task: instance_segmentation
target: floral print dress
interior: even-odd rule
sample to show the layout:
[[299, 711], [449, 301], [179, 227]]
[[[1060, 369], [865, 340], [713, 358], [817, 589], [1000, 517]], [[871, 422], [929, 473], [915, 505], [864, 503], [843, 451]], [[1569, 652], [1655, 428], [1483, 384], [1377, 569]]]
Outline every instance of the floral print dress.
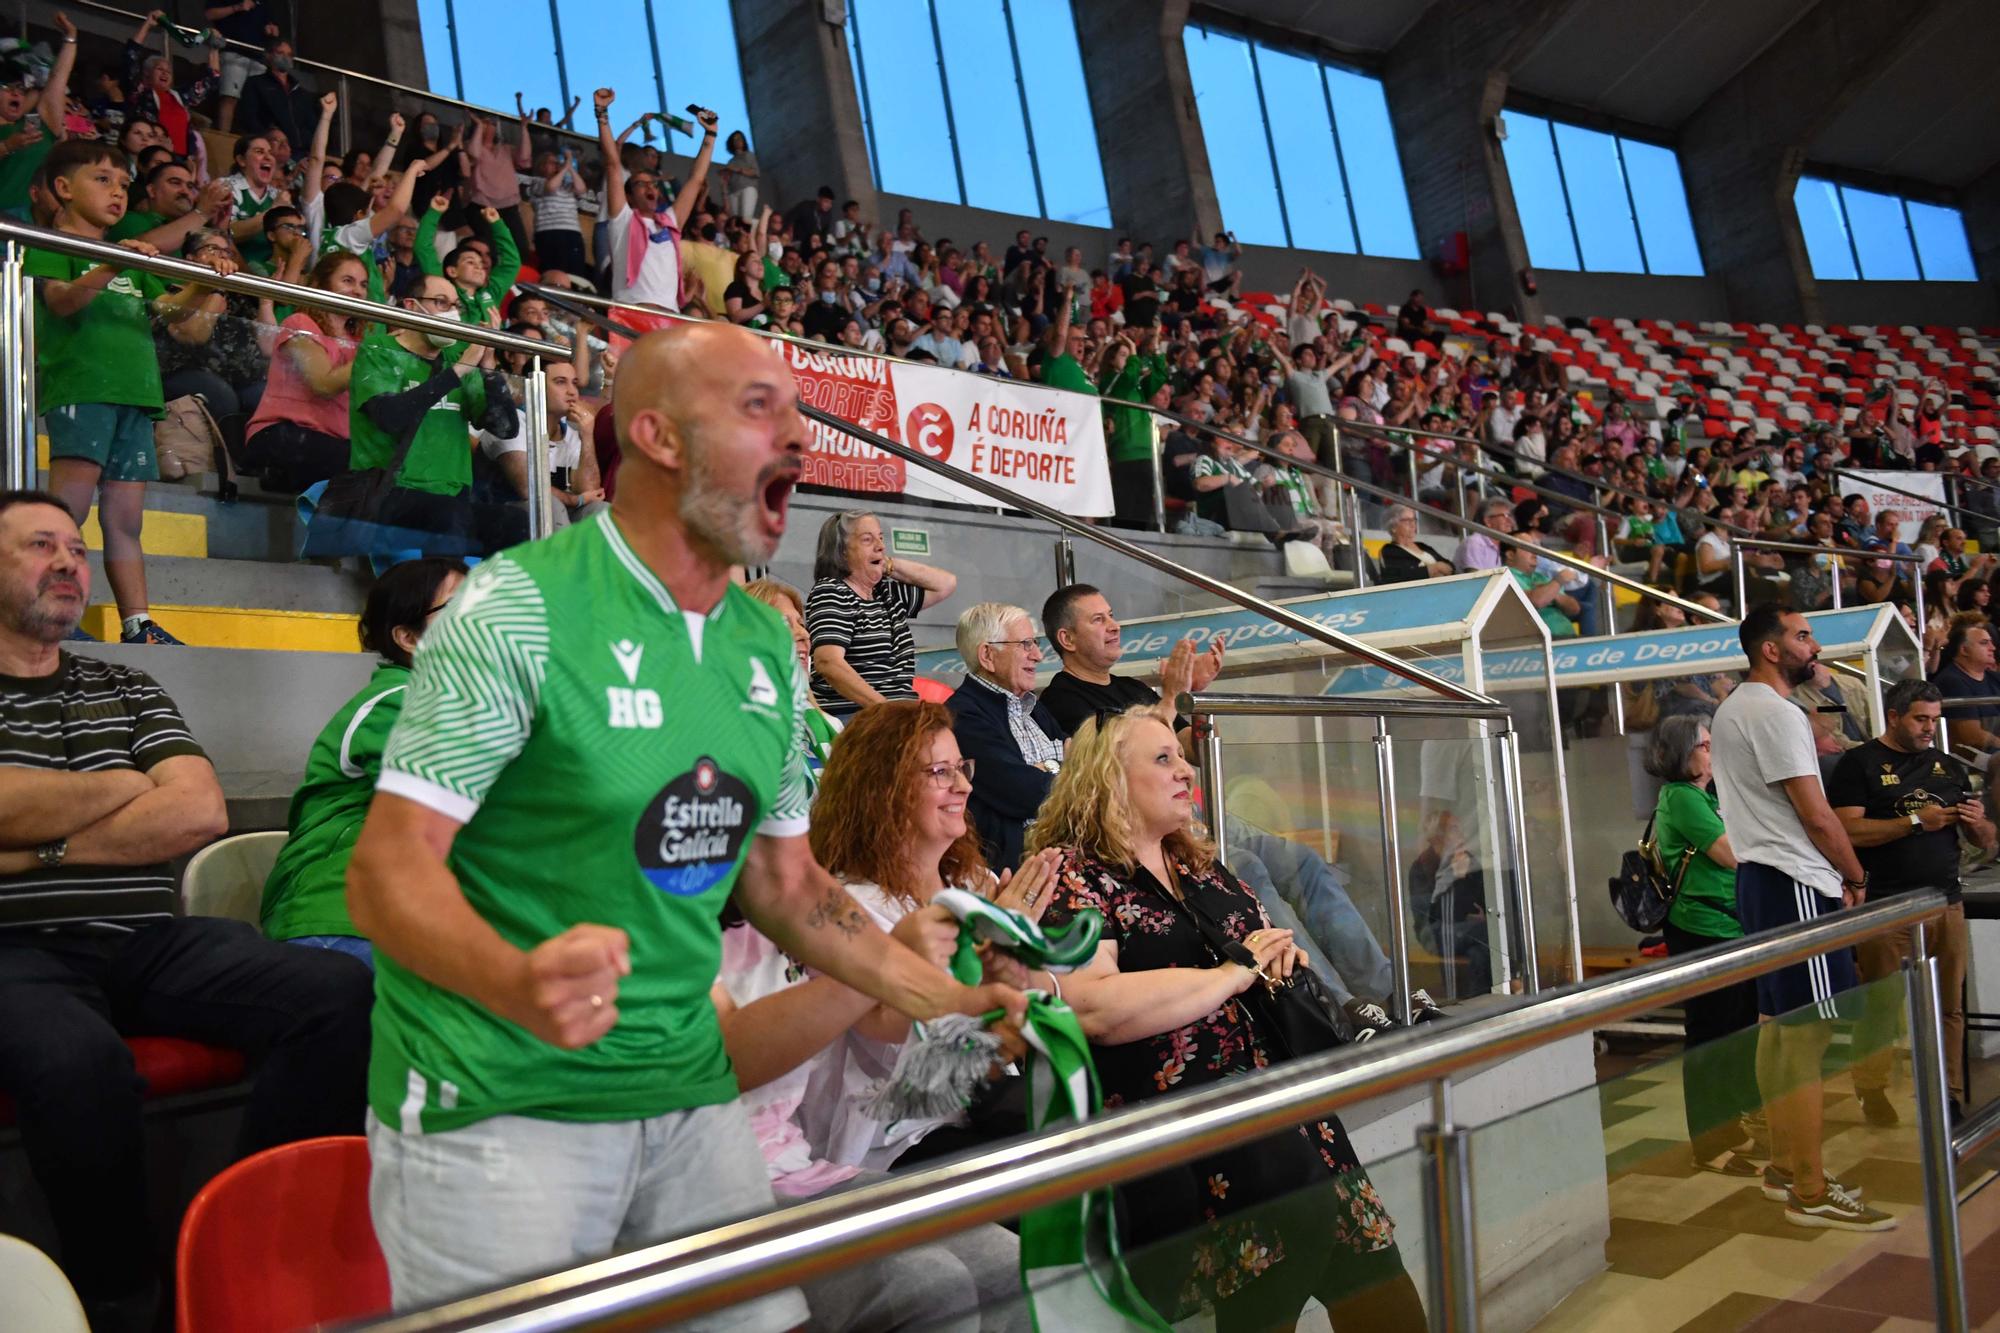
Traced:
[[[1302, 1255], [1317, 1268], [1342, 1254], [1368, 1254], [1393, 1245], [1393, 1224], [1338, 1119], [1329, 1117], [1119, 1187], [1120, 1234], [1135, 1275], [1164, 1317], [1176, 1321], [1198, 1307], [1229, 1298], [1288, 1254]], [[1126, 873], [1085, 853], [1066, 851], [1044, 927], [1060, 927], [1084, 908], [1104, 917], [1103, 939], [1117, 943], [1119, 971], [1213, 967], [1218, 963], [1184, 906], [1142, 866]], [[1273, 1062], [1245, 1007], [1234, 999], [1185, 1027], [1129, 1043], [1091, 1046], [1107, 1108], [1261, 1069]], [[1181, 889], [1238, 941], [1270, 924], [1254, 894], [1218, 865], [1200, 873], [1175, 861]]]

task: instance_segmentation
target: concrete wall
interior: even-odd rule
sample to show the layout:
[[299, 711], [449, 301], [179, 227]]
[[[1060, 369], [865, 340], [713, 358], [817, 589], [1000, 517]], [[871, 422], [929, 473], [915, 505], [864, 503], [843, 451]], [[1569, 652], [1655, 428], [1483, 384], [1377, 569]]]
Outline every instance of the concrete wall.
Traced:
[[1953, 283], [1822, 281], [1816, 283], [1822, 317], [1826, 322], [1856, 324], [1933, 324], [1955, 327], [1962, 325], [1983, 326], [2000, 325], [2000, 290], [1991, 282]]
[[1716, 277], [1659, 277], [1642, 275], [1553, 271], [1536, 269], [1543, 305], [1550, 319], [1572, 316], [1691, 321], [1731, 319], [1725, 285]]

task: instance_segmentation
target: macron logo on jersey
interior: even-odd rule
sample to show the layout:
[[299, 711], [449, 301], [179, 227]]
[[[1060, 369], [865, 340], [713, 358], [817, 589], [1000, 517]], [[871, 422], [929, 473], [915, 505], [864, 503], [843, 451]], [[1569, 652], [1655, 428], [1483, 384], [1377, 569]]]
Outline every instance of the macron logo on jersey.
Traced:
[[629, 687], [606, 686], [608, 715], [606, 724], [612, 729], [658, 729], [663, 725], [664, 713], [660, 697], [655, 690], [635, 688], [645, 647], [628, 639], [610, 643], [611, 651]]
[[644, 650], [644, 644], [635, 644], [629, 640], [621, 640], [609, 646], [629, 685], [636, 685], [636, 680]]
[[751, 677], [748, 689], [748, 698], [753, 705], [776, 706], [779, 697], [778, 691], [761, 658], [751, 657], [749, 661]]

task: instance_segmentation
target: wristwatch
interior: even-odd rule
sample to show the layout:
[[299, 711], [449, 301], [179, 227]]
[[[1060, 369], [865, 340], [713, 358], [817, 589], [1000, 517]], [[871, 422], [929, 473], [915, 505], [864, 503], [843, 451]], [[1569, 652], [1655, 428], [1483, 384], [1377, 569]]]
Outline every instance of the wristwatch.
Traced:
[[44, 868], [54, 869], [60, 866], [66, 857], [68, 845], [66, 839], [60, 838], [36, 847], [36, 855]]
[[1913, 831], [1920, 831], [1922, 827], [1922, 822], [1919, 814], [1913, 811], [1908, 816], [1908, 821], [1910, 826]]

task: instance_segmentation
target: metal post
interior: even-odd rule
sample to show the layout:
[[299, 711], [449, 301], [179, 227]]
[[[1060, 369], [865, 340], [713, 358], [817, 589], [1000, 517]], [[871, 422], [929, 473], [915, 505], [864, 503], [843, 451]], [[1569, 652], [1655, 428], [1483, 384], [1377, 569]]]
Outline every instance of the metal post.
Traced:
[[[1607, 580], [1593, 580], [1592, 594], [1599, 599], [1601, 614], [1600, 634], [1609, 635], [1617, 632], [1615, 623], [1616, 605], [1613, 585]], [[1599, 546], [1597, 554], [1609, 564], [1614, 554], [1607, 522], [1603, 515], [1599, 514], [1596, 519], [1596, 529]], [[1603, 496], [1601, 491], [1593, 489], [1593, 503], [1602, 504]]]
[[1402, 878], [1393, 749], [1387, 716], [1377, 716], [1374, 740], [1377, 750], [1378, 785], [1381, 802], [1381, 832], [1384, 860], [1384, 878], [1391, 937], [1391, 957], [1396, 986], [1391, 1008], [1397, 1021], [1407, 1026], [1412, 1020], [1407, 910], [1401, 889]]
[[1342, 488], [1349, 514], [1349, 527], [1352, 561], [1356, 590], [1366, 586], [1366, 555], [1363, 537], [1361, 503], [1357, 492], [1350, 485]]
[[1417, 449], [1413, 447], [1406, 451], [1405, 456], [1408, 460], [1410, 481], [1410, 496], [1413, 501], [1420, 500], [1419, 462]]
[[1442, 1078], [1433, 1085], [1433, 1122], [1417, 1132], [1425, 1176], [1425, 1223], [1430, 1242], [1428, 1249], [1429, 1324], [1434, 1333], [1478, 1333], [1478, 1278], [1470, 1132], [1451, 1123], [1450, 1083]]
[[[1832, 608], [1838, 610], [1843, 608], [1843, 597], [1842, 582], [1845, 571], [1844, 562], [1840, 556], [1834, 555], [1832, 559], [1834, 574], [1832, 585]], [[1918, 634], [1920, 642], [1924, 630], [1920, 619]]]
[[1508, 808], [1504, 823], [1508, 836], [1511, 865], [1508, 881], [1514, 885], [1512, 909], [1517, 916], [1525, 964], [1525, 981], [1529, 994], [1537, 993], [1541, 990], [1536, 930], [1533, 915], [1532, 885], [1528, 869], [1525, 839], [1525, 803], [1522, 789], [1518, 731], [1510, 729], [1496, 735], [1499, 742], [1496, 758], [1501, 766], [1501, 789]]
[[1948, 1093], [1936, 959], [1925, 956], [1922, 925], [1912, 928], [1916, 948], [1902, 964], [1909, 1007], [1911, 1057], [1933, 1276], [1935, 1318], [1938, 1328], [1960, 1333], [1969, 1327], [1957, 1199], [1956, 1162], [1948, 1113]]
[[35, 386], [36, 370], [31, 349], [34, 306], [31, 283], [25, 272], [25, 248], [15, 241], [8, 241], [0, 253], [0, 382], [11, 399], [0, 422], [0, 473], [6, 489], [27, 489], [33, 484], [35, 457]]
[[1054, 544], [1054, 553], [1056, 581], [1056, 587], [1067, 587], [1077, 582], [1074, 548], [1068, 535], [1058, 535]]
[[1915, 636], [1921, 646], [1926, 631], [1926, 609], [1924, 589], [1923, 567], [1915, 565], [1906, 565], [1912, 585], [1915, 626]]
[[1204, 802], [1208, 819], [1210, 835], [1216, 846], [1218, 859], [1226, 861], [1226, 809], [1223, 784], [1223, 766], [1221, 742], [1214, 717], [1198, 714], [1192, 721], [1201, 751], [1201, 779]]
[[[343, 74], [339, 78], [337, 87], [340, 136], [340, 151], [343, 156], [352, 153], [356, 147], [351, 132], [351, 100], [347, 76]], [[382, 166], [371, 165], [371, 175], [379, 175], [386, 165]]]
[[530, 540], [546, 537], [551, 531], [554, 501], [550, 481], [549, 450], [547, 427], [548, 404], [546, 375], [543, 362], [537, 357], [527, 368], [524, 378], [524, 424], [528, 478], [527, 507]]
[[1457, 511], [1460, 517], [1468, 517], [1465, 474], [1463, 469], [1455, 464], [1451, 465], [1455, 486], [1457, 502]]
[[1153, 511], [1156, 531], [1164, 534], [1167, 530], [1164, 486], [1162, 472], [1162, 455], [1159, 436], [1160, 424], [1155, 417], [1152, 421], [1151, 442], [1151, 475], [1153, 495]]
[[1738, 618], [1742, 618], [1747, 610], [1747, 593], [1744, 552], [1740, 546], [1732, 542], [1731, 546], [1736, 602], [1735, 610]]

